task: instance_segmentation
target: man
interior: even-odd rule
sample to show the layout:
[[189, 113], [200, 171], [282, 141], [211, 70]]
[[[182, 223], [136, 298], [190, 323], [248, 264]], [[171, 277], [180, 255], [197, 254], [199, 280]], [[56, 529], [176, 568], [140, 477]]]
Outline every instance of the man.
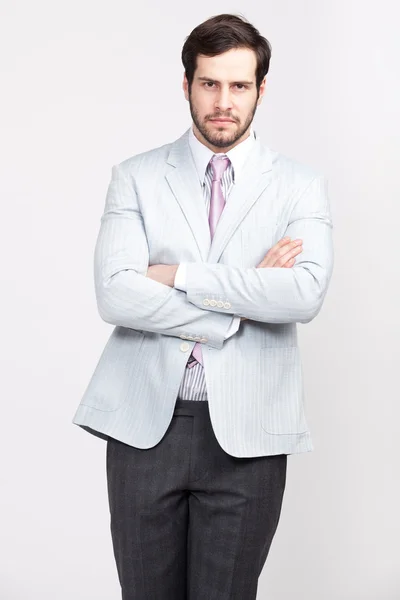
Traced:
[[225, 14], [209, 19], [194, 29], [183, 46], [182, 57], [185, 70], [183, 87], [194, 124], [177, 141], [124, 160], [113, 168], [95, 252], [95, 286], [100, 316], [115, 326], [72, 422], [107, 440], [107, 476], [113, 545], [123, 600], [255, 600], [258, 580], [278, 524], [286, 479], [287, 455], [314, 450], [304, 412], [301, 363], [297, 343], [296, 323], [309, 323], [321, 309], [333, 268], [332, 225], [324, 176], [266, 147], [252, 129], [253, 116], [264, 95], [271, 51], [268, 43], [253, 26], [240, 17]]

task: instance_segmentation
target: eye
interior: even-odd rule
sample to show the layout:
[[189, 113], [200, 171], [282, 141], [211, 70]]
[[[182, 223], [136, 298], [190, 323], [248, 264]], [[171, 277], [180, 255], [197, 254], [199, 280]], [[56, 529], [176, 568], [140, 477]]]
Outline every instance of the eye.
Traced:
[[211, 87], [215, 85], [213, 81], [212, 83], [211, 81], [209, 82], [205, 82], [205, 87]]
[[246, 88], [248, 87], [244, 84], [236, 84], [236, 87], [240, 90], [248, 89]]

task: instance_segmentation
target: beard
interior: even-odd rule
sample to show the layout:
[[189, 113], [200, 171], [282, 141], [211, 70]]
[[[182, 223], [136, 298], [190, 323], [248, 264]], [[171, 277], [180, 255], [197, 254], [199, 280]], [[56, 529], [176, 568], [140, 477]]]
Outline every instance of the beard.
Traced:
[[[198, 112], [193, 103], [191, 94], [189, 91], [189, 101], [190, 111], [193, 121], [197, 128], [204, 138], [209, 144], [222, 149], [234, 145], [246, 132], [249, 128], [254, 118], [257, 108], [258, 94], [256, 100], [250, 112], [247, 116], [243, 125], [242, 126], [239, 119], [229, 114], [218, 113], [220, 114], [206, 115], [203, 120], [201, 120]], [[222, 127], [220, 131], [210, 131], [207, 127], [207, 122], [211, 119], [215, 119], [216, 118], [227, 118], [232, 119], [239, 125], [235, 132], [228, 134], [225, 127]]]

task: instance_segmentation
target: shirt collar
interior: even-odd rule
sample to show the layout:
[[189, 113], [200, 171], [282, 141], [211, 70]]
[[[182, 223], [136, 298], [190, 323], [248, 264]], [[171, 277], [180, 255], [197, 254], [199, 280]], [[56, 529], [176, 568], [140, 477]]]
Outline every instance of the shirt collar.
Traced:
[[[244, 164], [254, 144], [256, 138], [254, 130], [251, 125], [250, 130], [250, 135], [243, 141], [226, 153], [216, 153], [219, 154], [225, 154], [230, 159], [233, 169], [235, 184], [240, 177]], [[216, 154], [196, 138], [193, 131], [193, 126], [191, 125], [189, 133], [189, 143], [201, 185], [204, 183], [206, 170], [209, 162], [213, 155]]]

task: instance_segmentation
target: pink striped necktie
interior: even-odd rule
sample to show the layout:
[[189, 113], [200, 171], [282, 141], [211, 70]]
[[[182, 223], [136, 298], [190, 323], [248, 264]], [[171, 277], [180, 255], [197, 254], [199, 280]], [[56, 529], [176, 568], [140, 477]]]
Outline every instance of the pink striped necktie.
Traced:
[[[212, 183], [209, 214], [209, 222], [211, 238], [213, 238], [218, 221], [225, 205], [225, 201], [222, 188], [221, 180], [223, 175], [230, 163], [230, 161], [228, 157], [224, 155], [213, 155], [209, 163], [212, 169], [213, 176]], [[191, 355], [196, 359], [186, 365], [188, 368], [192, 368], [195, 364], [199, 363], [203, 365], [202, 349], [201, 348], [202, 344], [197, 342], [193, 348]]]

